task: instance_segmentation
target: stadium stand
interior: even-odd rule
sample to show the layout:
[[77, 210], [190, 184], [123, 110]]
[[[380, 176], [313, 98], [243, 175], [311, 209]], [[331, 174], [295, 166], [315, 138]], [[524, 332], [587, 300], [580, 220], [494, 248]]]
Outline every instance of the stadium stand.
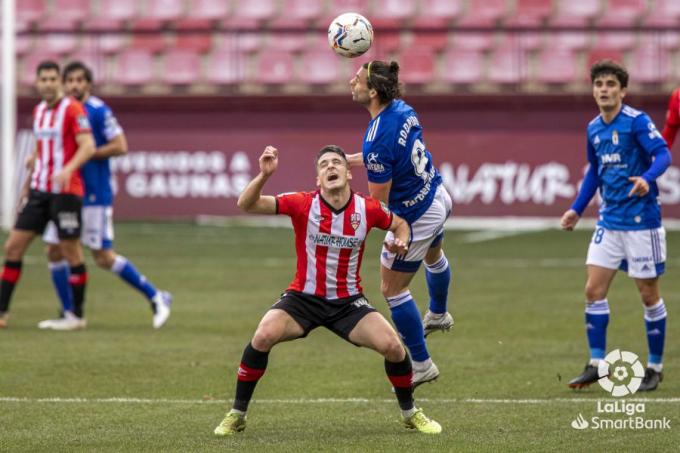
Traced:
[[[34, 64], [45, 54], [64, 61], [84, 54], [112, 76], [99, 79], [103, 92], [123, 86], [167, 85], [169, 92], [182, 85], [214, 84], [216, 89], [227, 88], [229, 92], [260, 82], [264, 88], [291, 85], [325, 86], [331, 92], [344, 91], [349, 72], [371, 58], [394, 58], [402, 62], [405, 82], [415, 85], [412, 92], [433, 85], [442, 90], [467, 89], [487, 91], [526, 90], [545, 84], [581, 92], [587, 89], [586, 67], [596, 59], [605, 57], [623, 60], [649, 89], [661, 92], [675, 84], [674, 76], [680, 73], [680, 1], [670, 0], [252, 0], [237, 5], [234, 0], [23, 0], [18, 3], [17, 25], [19, 30], [17, 48], [20, 88], [25, 95], [32, 85]], [[354, 10], [365, 14], [373, 23], [375, 30], [374, 48], [357, 60], [344, 61], [327, 50], [325, 27], [336, 14]], [[169, 74], [154, 70], [176, 65], [187, 60], [194, 66], [185, 72]], [[135, 61], [148, 67], [132, 68], [133, 74], [123, 74]], [[323, 61], [325, 68], [316, 69], [313, 58]]]

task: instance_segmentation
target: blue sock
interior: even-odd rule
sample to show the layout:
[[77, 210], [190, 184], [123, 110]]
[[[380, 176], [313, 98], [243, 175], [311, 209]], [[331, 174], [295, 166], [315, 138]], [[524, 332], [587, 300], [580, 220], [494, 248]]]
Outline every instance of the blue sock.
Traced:
[[426, 360], [430, 358], [425, 342], [424, 333], [420, 313], [408, 290], [398, 295], [386, 299], [391, 311], [391, 317], [397, 329], [408, 349], [413, 360], [418, 362]]
[[426, 263], [426, 270], [425, 274], [430, 298], [429, 307], [429, 311], [436, 314], [442, 314], [447, 312], [447, 304], [448, 290], [451, 279], [451, 273], [448, 261], [443, 251], [440, 258], [436, 263], [429, 265]]
[[648, 361], [648, 365], [655, 365], [659, 367], [662, 365], [662, 360], [665, 338], [667, 311], [663, 299], [660, 299], [657, 304], [650, 307], [645, 305], [645, 312], [644, 316], [646, 328], [649, 352]]
[[65, 260], [55, 262], [49, 262], [48, 265], [54, 286], [64, 312], [68, 311], [73, 313], [73, 295], [71, 287], [69, 283], [69, 263]]
[[131, 262], [128, 261], [125, 257], [118, 255], [116, 257], [113, 265], [111, 271], [117, 274], [125, 281], [139, 291], [146, 295], [146, 297], [150, 300], [154, 297], [158, 290], [147, 280], [145, 276], [141, 275]]
[[610, 312], [607, 299], [603, 299], [592, 303], [586, 303], [585, 314], [586, 330], [591, 356], [591, 360], [599, 360], [604, 359], [606, 352], [606, 332], [609, 320], [609, 316]]

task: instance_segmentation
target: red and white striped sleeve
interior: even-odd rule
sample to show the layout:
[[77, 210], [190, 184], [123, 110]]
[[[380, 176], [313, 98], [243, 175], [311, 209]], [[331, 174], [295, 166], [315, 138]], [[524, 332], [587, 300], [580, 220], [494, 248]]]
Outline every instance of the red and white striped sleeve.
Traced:
[[387, 230], [391, 225], [393, 217], [392, 213], [385, 204], [374, 198], [366, 197], [366, 213], [368, 225], [369, 228], [376, 227], [383, 230]]

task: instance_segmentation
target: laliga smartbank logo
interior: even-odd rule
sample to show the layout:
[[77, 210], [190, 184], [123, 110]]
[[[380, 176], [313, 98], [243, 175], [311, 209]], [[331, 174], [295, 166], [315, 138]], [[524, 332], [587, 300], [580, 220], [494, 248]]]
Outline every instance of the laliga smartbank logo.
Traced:
[[[581, 412], [571, 423], [572, 428], [579, 430], [592, 429], [612, 429], [617, 430], [630, 429], [634, 430], [645, 429], [652, 429], [665, 430], [670, 429], [670, 419], [664, 417], [660, 419], [648, 419], [643, 416], [646, 412], [645, 402], [630, 402], [623, 399], [607, 400], [598, 400], [596, 410], [598, 415], [585, 419]], [[641, 385], [645, 372], [644, 368], [637, 355], [633, 353], [616, 349], [610, 352], [598, 365], [598, 384], [614, 398], [619, 398], [635, 394]]]

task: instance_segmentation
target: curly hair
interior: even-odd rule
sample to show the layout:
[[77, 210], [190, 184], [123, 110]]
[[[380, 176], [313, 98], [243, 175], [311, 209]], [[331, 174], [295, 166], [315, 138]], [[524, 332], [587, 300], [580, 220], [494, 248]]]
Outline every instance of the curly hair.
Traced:
[[617, 78], [622, 88], [626, 88], [628, 84], [629, 75], [626, 69], [620, 63], [607, 59], [596, 61], [592, 66], [590, 71], [591, 83], [593, 83], [599, 77], [605, 75], [612, 75]]
[[377, 91], [381, 104], [385, 104], [402, 96], [402, 86], [398, 79], [399, 71], [399, 64], [395, 61], [388, 62], [377, 60], [362, 64], [367, 71], [367, 85], [369, 89], [374, 89]]

